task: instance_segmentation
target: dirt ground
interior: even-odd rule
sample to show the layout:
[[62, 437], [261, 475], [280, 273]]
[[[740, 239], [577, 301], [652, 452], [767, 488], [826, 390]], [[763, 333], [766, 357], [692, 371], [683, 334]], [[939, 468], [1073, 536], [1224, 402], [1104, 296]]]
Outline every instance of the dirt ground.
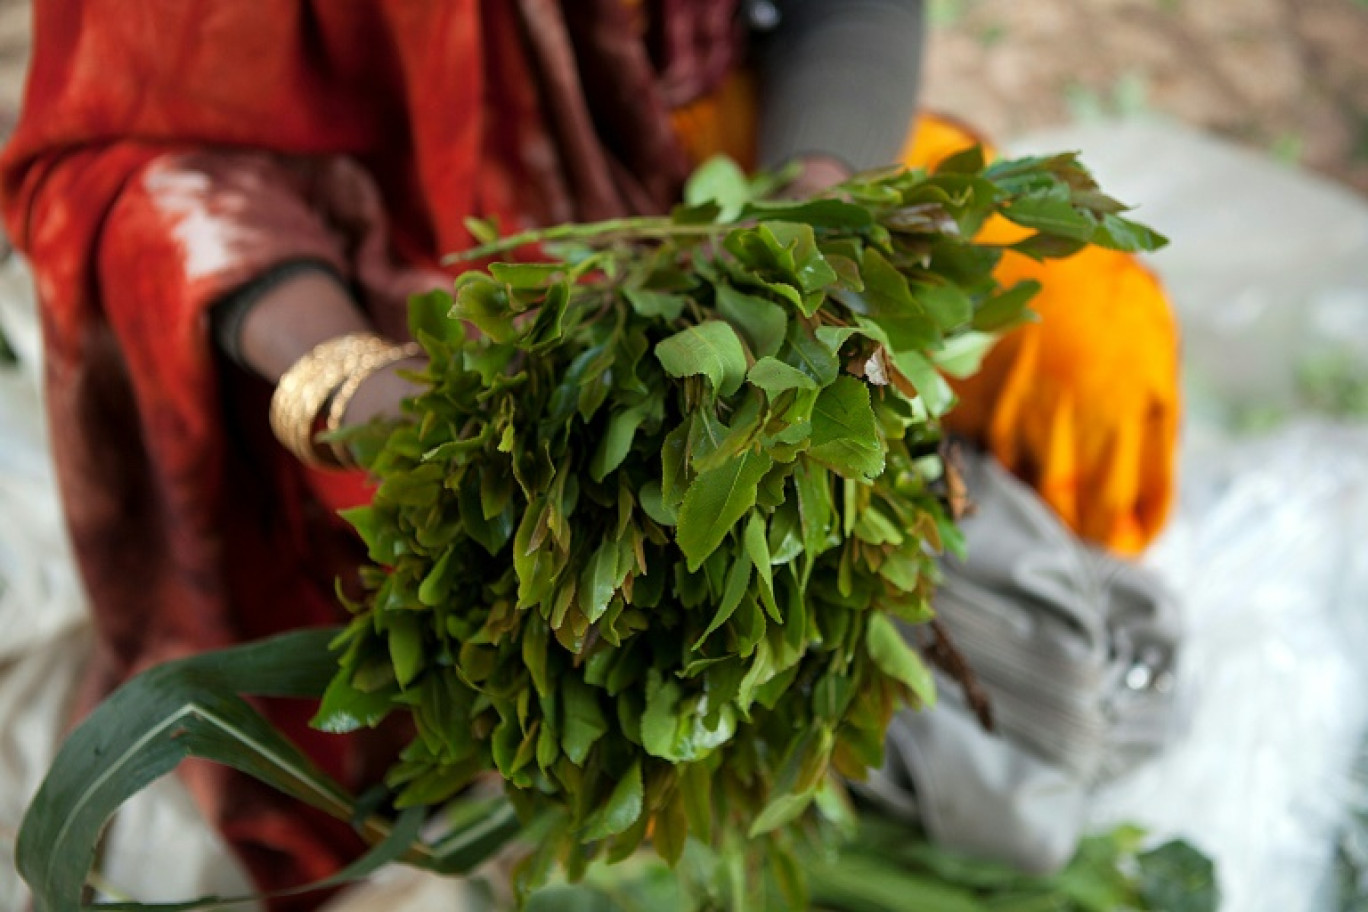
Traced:
[[1028, 129], [1117, 114], [1159, 113], [1198, 125], [1323, 173], [1368, 193], [1368, 0], [929, 0], [933, 24], [924, 92], [929, 104], [971, 119], [994, 134], [1008, 136]]
[[[933, 25], [924, 88], [927, 103], [979, 125], [1003, 139], [1028, 129], [1121, 114], [1157, 111], [1263, 149], [1285, 161], [1306, 166], [1368, 193], [1368, 0], [927, 0]], [[29, 0], [0, 0], [0, 126], [11, 120], [20, 102], [29, 44]]]

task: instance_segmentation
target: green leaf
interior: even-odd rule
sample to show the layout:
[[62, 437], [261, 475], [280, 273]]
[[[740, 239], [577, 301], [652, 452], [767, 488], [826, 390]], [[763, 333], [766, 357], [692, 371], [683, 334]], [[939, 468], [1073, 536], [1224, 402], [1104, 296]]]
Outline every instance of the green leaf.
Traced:
[[813, 410], [810, 454], [843, 476], [854, 476], [871, 480], [882, 474], [884, 467], [884, 448], [879, 436], [868, 387], [856, 378], [843, 375], [820, 393]]
[[528, 607], [538, 604], [550, 594], [557, 576], [554, 555], [544, 545], [532, 546], [532, 537], [540, 524], [540, 520], [548, 508], [544, 501], [537, 501], [527, 507], [519, 524], [513, 547], [513, 562], [518, 584], [518, 607]]
[[1036, 260], [1063, 258], [1072, 256], [1087, 247], [1086, 241], [1056, 236], [1044, 233], [1038, 233], [1010, 245], [1011, 250]]
[[839, 722], [846, 712], [853, 694], [853, 682], [849, 675], [841, 672], [839, 668], [832, 668], [818, 682], [814, 690], [813, 699], [813, 707], [817, 717], [830, 723]]
[[944, 332], [950, 332], [968, 323], [973, 315], [973, 303], [964, 289], [953, 283], [934, 284], [924, 283], [912, 286], [913, 296]]
[[800, 460], [794, 475], [801, 525], [801, 551], [813, 558], [825, 551], [833, 517], [831, 498], [829, 491], [827, 470], [821, 467], [809, 464], [807, 460]]
[[747, 204], [740, 214], [740, 219], [764, 219], [806, 224], [815, 227], [846, 230], [856, 230], [873, 225], [873, 216], [868, 208], [837, 199], [825, 198], [796, 201], [759, 200]]
[[1045, 190], [1026, 194], [1017, 198], [1001, 211], [1004, 216], [1017, 224], [1053, 235], [1078, 241], [1091, 241], [1098, 227], [1097, 219], [1073, 206], [1067, 186], [1057, 185]]
[[[446, 600], [449, 583], [448, 572], [452, 562], [454, 551], [448, 548], [426, 574], [417, 591], [418, 601], [424, 605], [431, 607], [442, 605]], [[492, 553], [498, 549], [490, 549]]]
[[761, 586], [760, 593], [762, 601], [774, 620], [779, 621], [780, 617], [773, 593], [774, 588], [770, 553], [765, 522], [759, 512], [753, 512], [748, 520], [744, 534], [744, 545], [747, 556], [756, 569]]
[[642, 770], [639, 762], [634, 764], [616, 783], [607, 802], [586, 821], [583, 837], [585, 841], [604, 839], [624, 832], [636, 822], [642, 813], [644, 793]]
[[550, 628], [539, 616], [530, 616], [524, 621], [521, 654], [524, 664], [527, 668], [537, 693], [544, 698], [551, 693], [551, 684], [547, 668]]
[[1220, 906], [1220, 892], [1213, 863], [1189, 844], [1180, 840], [1168, 842], [1150, 851], [1140, 854], [1136, 859], [1140, 869], [1140, 893], [1148, 908], [1165, 910], [1165, 912], [1215, 912]]
[[[830, 724], [814, 723], [807, 726], [800, 736], [790, 741], [771, 788], [771, 808], [765, 809], [774, 815], [769, 830], [792, 819], [785, 815], [800, 813], [806, 806], [806, 802], [796, 809], [790, 803], [788, 807], [775, 807], [783, 804], [783, 798], [803, 795], [810, 800], [826, 781], [832, 752], [836, 741], [833, 728]], [[758, 820], [751, 830], [752, 838], [764, 831]]]
[[1010, 328], [1032, 318], [1033, 314], [1027, 308], [1028, 303], [1040, 290], [1041, 284], [1034, 280], [1022, 280], [1006, 290], [994, 296], [981, 304], [973, 316], [972, 323], [973, 329], [982, 332], [995, 332]]
[[710, 840], [714, 813], [712, 806], [712, 780], [704, 763], [693, 763], [682, 767], [679, 788], [682, 796], [689, 829], [699, 840], [706, 843]]
[[817, 329], [816, 336], [820, 342], [824, 345], [834, 354], [838, 355], [842, 347], [852, 336], [861, 335], [887, 347], [889, 344], [886, 333], [876, 324], [869, 320], [857, 316], [857, 325], [846, 327], [824, 326]]
[[419, 622], [411, 613], [401, 611], [389, 613], [385, 619], [386, 634], [396, 679], [401, 688], [406, 687], [424, 667], [425, 659]]
[[[822, 255], [817, 245], [813, 228], [807, 224], [773, 221], [760, 223], [758, 230], [760, 236], [775, 254], [775, 258], [784, 273], [805, 293], [820, 291], [837, 282], [838, 276]], [[807, 317], [815, 313], [815, 306], [809, 306], [805, 303], [801, 309]]]
[[1091, 239], [1092, 243], [1110, 249], [1126, 252], [1151, 252], [1162, 248], [1169, 243], [1167, 238], [1146, 226], [1113, 214], [1102, 215], [1101, 223]]
[[854, 530], [855, 537], [869, 544], [877, 546], [886, 545], [900, 546], [904, 541], [904, 536], [894, 523], [877, 508], [872, 505], [860, 511], [855, 523]]
[[795, 321], [789, 327], [787, 338], [789, 349], [785, 354], [783, 360], [787, 363], [805, 372], [815, 380], [818, 386], [829, 386], [837, 377], [840, 365], [834, 353], [803, 326]]
[[618, 468], [629, 453], [638, 428], [650, 413], [651, 403], [642, 403], [613, 413], [610, 418], [606, 432], [600, 439], [590, 463], [590, 477], [599, 483], [610, 473]]
[[733, 221], [752, 196], [750, 184], [741, 168], [731, 159], [723, 155], [715, 155], [698, 166], [685, 184], [683, 194], [684, 202], [693, 207], [715, 202], [719, 209], [717, 220], [723, 222]]
[[688, 473], [687, 469], [688, 443], [692, 434], [693, 418], [688, 418], [666, 435], [661, 452], [662, 473], [661, 478], [661, 502], [670, 511], [676, 511], [684, 496], [688, 482]]
[[638, 493], [638, 500], [642, 509], [651, 520], [662, 526], [673, 526], [677, 523], [678, 517], [677, 506], [666, 502], [663, 497], [661, 484], [654, 479], [645, 483]]
[[947, 341], [943, 349], [934, 355], [934, 365], [942, 373], [958, 379], [966, 379], [979, 372], [983, 361], [998, 340], [997, 334], [982, 332], [969, 332], [957, 335]]
[[649, 755], [672, 761], [676, 758], [676, 741], [679, 724], [679, 703], [683, 692], [679, 683], [672, 678], [664, 679], [658, 669], [652, 667], [648, 672], [646, 691], [646, 705], [641, 720], [641, 744]]
[[935, 171], [936, 175], [947, 174], [980, 174], [986, 166], [984, 150], [981, 145], [975, 145], [947, 157], [936, 166]]
[[886, 614], [875, 613], [869, 616], [866, 643], [871, 659], [880, 670], [907, 686], [925, 707], [935, 704], [936, 696], [934, 680], [921, 657], [906, 641], [894, 622]]
[[636, 288], [625, 288], [623, 292], [637, 314], [649, 318], [657, 318], [667, 321], [673, 321], [679, 318], [688, 299], [684, 295], [668, 293]]
[[394, 708], [395, 693], [392, 687], [370, 691], [364, 691], [352, 685], [344, 675], [339, 674], [326, 688], [318, 711], [310, 723], [315, 729], [334, 734], [340, 734], [378, 725]]
[[777, 354], [784, 340], [788, 327], [788, 319], [783, 308], [765, 299], [740, 292], [725, 283], [716, 286], [716, 304], [719, 314], [741, 332], [757, 357], [771, 356]]
[[874, 248], [868, 247], [864, 253], [861, 268], [866, 287], [861, 297], [867, 302], [869, 317], [886, 333], [890, 347], [897, 351], [920, 350], [937, 346], [942, 338], [937, 324], [913, 295], [906, 278]]
[[459, 277], [455, 286], [454, 303], [451, 312], [454, 317], [471, 322], [483, 333], [495, 341], [502, 343], [511, 342], [517, 335], [513, 312], [510, 307], [504, 286], [488, 276], [477, 272], [466, 272]]
[[465, 341], [465, 331], [460, 321], [451, 317], [453, 302], [451, 294], [443, 290], [436, 290], [412, 296], [409, 301], [409, 327], [411, 335], [416, 339], [425, 334], [450, 346], [458, 346]]
[[744, 350], [736, 333], [728, 323], [717, 320], [709, 320], [662, 340], [655, 348], [656, 356], [667, 373], [675, 378], [702, 374], [708, 377], [714, 390], [721, 395], [728, 396], [736, 392], [745, 378], [747, 364]]
[[727, 573], [722, 598], [711, 622], [692, 647], [696, 650], [700, 649], [707, 638], [727, 621], [741, 603], [742, 598], [746, 595], [751, 575], [751, 561], [743, 559], [737, 559], [732, 561]]
[[563, 715], [561, 722], [561, 746], [566, 756], [577, 766], [583, 766], [592, 745], [608, 732], [609, 727], [598, 697], [598, 689], [586, 684], [571, 673], [561, 679], [560, 699]]
[[713, 553], [738, 520], [754, 506], [759, 482], [773, 465], [772, 459], [764, 453], [747, 451], [738, 458], [724, 465], [700, 474], [690, 486], [684, 497], [676, 530], [676, 540], [687, 559], [689, 572], [696, 572], [706, 558]]
[[765, 615], [761, 609], [753, 593], [746, 592], [732, 618], [732, 628], [735, 638], [735, 652], [742, 657], [750, 657], [756, 646], [764, 637], [768, 627]]
[[817, 382], [807, 374], [773, 357], [764, 357], [757, 361], [751, 368], [747, 375], [747, 379], [751, 384], [764, 390], [772, 399], [780, 393], [792, 389], [817, 389]]
[[497, 262], [489, 264], [488, 270], [496, 281], [507, 284], [516, 289], [528, 289], [543, 288], [567, 271], [565, 265], [560, 263], [509, 263]]
[[499, 240], [499, 230], [496, 221], [471, 217], [466, 217], [464, 221], [464, 226], [474, 240], [481, 244], [490, 244]]
[[782, 794], [771, 800], [754, 819], [748, 832], [748, 838], [754, 839], [790, 822], [803, 813], [811, 803], [814, 797], [812, 793], [803, 794]]
[[628, 570], [619, 566], [619, 549], [617, 543], [609, 539], [604, 539], [585, 565], [579, 581], [578, 594], [580, 610], [591, 624], [602, 616], [613, 596], [620, 587]]
[[655, 827], [652, 834], [653, 842], [662, 859], [672, 867], [677, 864], [683, 854], [689, 830], [688, 820], [683, 798], [677, 789], [655, 816]]
[[392, 561], [396, 555], [394, 550], [398, 543], [398, 536], [392, 528], [385, 524], [383, 518], [373, 507], [368, 505], [339, 511], [339, 515], [355, 529], [368, 549], [368, 555], [371, 560], [380, 563]]
[[549, 288], [537, 309], [536, 316], [531, 328], [526, 332], [522, 344], [530, 350], [542, 351], [560, 341], [564, 333], [566, 314], [570, 298], [570, 284], [568, 279], [564, 279]]
[[901, 352], [894, 356], [894, 367], [912, 383], [929, 413], [934, 416], [944, 415], [955, 402], [954, 394], [948, 384], [930, 361], [918, 352]]
[[721, 211], [720, 207], [715, 202], [708, 202], [697, 205], [678, 204], [671, 209], [670, 220], [674, 225], [710, 225], [716, 222]]
[[[500, 473], [501, 481], [491, 481], [494, 471], [488, 471], [478, 480], [474, 472], [467, 472], [460, 485], [458, 499], [462, 526], [467, 534], [478, 543], [492, 556], [500, 554], [513, 534], [513, 513], [507, 507], [511, 494], [511, 480], [506, 473]], [[452, 552], [448, 551], [427, 576], [419, 592], [419, 601], [433, 608], [445, 604], [449, 597], [451, 584]], [[501, 508], [492, 516], [488, 516], [488, 507], [501, 502]]]

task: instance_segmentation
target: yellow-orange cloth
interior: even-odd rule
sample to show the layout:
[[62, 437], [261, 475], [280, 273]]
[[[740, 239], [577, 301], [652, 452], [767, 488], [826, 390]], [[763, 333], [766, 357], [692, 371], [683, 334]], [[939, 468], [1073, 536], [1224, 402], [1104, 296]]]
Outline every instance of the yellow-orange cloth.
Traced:
[[[1066, 524], [1084, 539], [1126, 556], [1140, 553], [1162, 529], [1174, 497], [1177, 434], [1180, 416], [1178, 329], [1166, 295], [1156, 277], [1133, 256], [1090, 246], [1070, 259], [1041, 262], [1007, 251], [995, 275], [1005, 287], [1027, 278], [1039, 281], [1043, 289], [1031, 304], [1042, 320], [1009, 333], [988, 356], [980, 373], [966, 381], [951, 381], [960, 400], [945, 422], [951, 430], [984, 444], [1010, 471], [1035, 488]], [[730, 80], [720, 92], [675, 113], [675, 126], [694, 161], [723, 151], [747, 167], [754, 157], [755, 92], [744, 73]], [[969, 128], [942, 117], [922, 116], [911, 131], [901, 159], [909, 167], [930, 168], [949, 155], [982, 141]], [[999, 217], [985, 227], [980, 240], [1006, 244], [1031, 234]]]

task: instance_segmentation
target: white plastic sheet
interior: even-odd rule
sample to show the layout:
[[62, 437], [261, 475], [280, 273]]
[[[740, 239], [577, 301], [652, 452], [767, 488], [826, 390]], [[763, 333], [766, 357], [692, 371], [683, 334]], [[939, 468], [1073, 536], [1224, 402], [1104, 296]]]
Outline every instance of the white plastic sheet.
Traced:
[[26, 271], [16, 258], [0, 263], [0, 328], [21, 359], [19, 365], [0, 369], [0, 632], [0, 804], [0, 909], [23, 909], [25, 893], [13, 869], [11, 855], [22, 811], [52, 759], [60, 723], [70, 702], [88, 646], [84, 604], [74, 574], [56, 500], [37, 382], [38, 333]]

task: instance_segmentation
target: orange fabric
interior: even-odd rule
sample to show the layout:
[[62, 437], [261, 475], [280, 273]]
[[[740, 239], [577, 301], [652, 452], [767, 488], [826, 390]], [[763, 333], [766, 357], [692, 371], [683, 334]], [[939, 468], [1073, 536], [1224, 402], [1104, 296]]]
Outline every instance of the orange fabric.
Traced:
[[673, 111], [671, 115], [672, 124], [690, 161], [698, 164], [714, 154], [726, 154], [747, 171], [753, 167], [757, 157], [756, 126], [758, 112], [757, 86], [753, 74], [745, 70], [737, 70], [728, 76], [717, 90]]
[[[1153, 540], [1165, 523], [1174, 498], [1176, 445], [1180, 411], [1177, 325], [1159, 281], [1133, 256], [1093, 247], [1067, 259], [1041, 263], [1011, 252], [1005, 254], [995, 276], [1006, 288], [1026, 278], [1040, 281], [1043, 289], [1031, 304], [1042, 320], [1009, 333], [986, 358], [980, 373], [966, 381], [951, 381], [961, 401], [946, 419], [947, 428], [984, 444], [1010, 471], [1032, 486], [1081, 538], [1124, 555], [1136, 555]], [[745, 163], [753, 160], [754, 91], [743, 78], [735, 78], [716, 94], [676, 113], [675, 124], [694, 161], [722, 151]], [[932, 168], [943, 159], [976, 143], [987, 145], [969, 127], [938, 116], [922, 116], [910, 134], [901, 159], [909, 167]], [[979, 239], [994, 243], [1009, 243], [1030, 236], [1031, 232], [998, 217], [987, 224]]]
[[975, 131], [971, 126], [939, 114], [923, 114], [917, 121], [908, 136], [900, 156], [901, 161], [909, 167], [918, 168], [932, 168], [941, 161], [975, 144], [983, 146], [988, 154], [992, 155], [993, 151], [986, 138]]

